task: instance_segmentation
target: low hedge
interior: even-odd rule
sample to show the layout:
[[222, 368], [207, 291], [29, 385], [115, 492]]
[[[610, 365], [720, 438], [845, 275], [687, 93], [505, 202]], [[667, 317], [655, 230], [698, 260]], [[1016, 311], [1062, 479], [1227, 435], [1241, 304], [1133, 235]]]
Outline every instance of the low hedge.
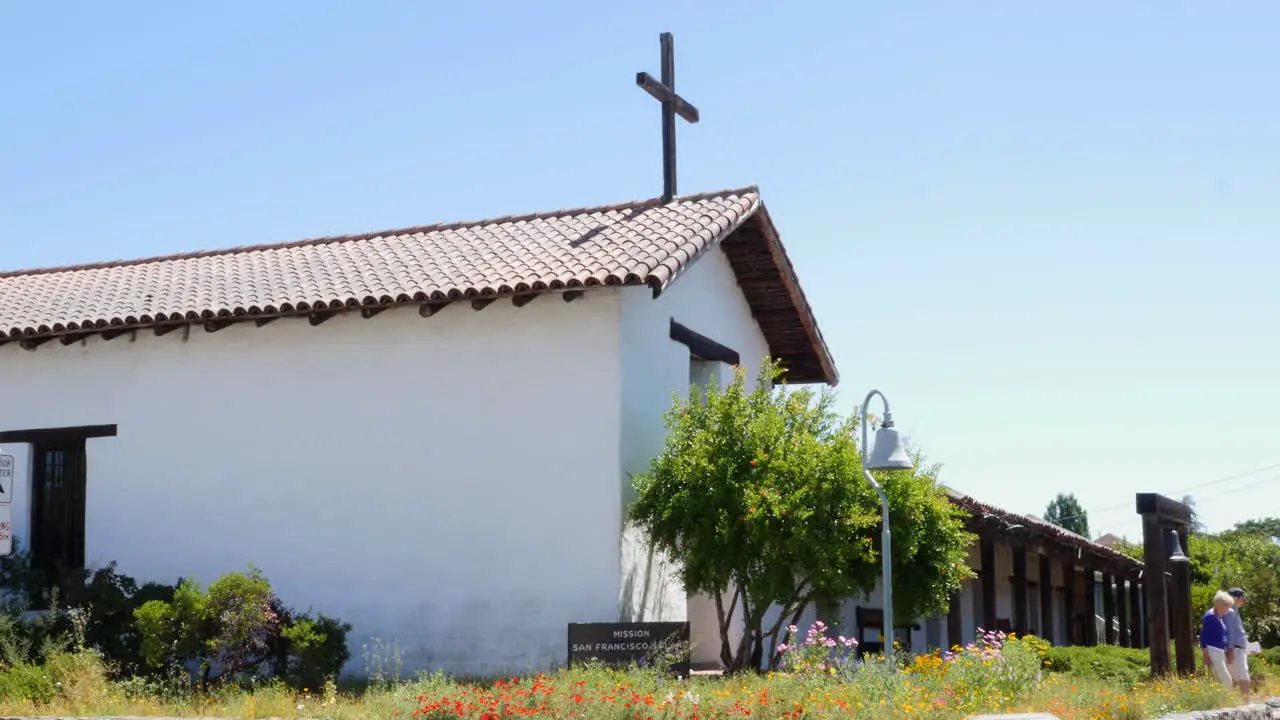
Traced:
[[1065, 673], [1117, 683], [1132, 685], [1150, 677], [1150, 662], [1148, 650], [1127, 648], [1109, 645], [1052, 647], [1047, 650], [1042, 664], [1047, 671]]
[[[1148, 649], [1134, 649], [1108, 645], [1093, 646], [1049, 647], [1043, 659], [1043, 666], [1046, 671], [1073, 675], [1079, 677], [1129, 684], [1133, 684], [1150, 678], [1150, 661]], [[1250, 658], [1251, 673], [1257, 682], [1264, 682], [1269, 686], [1273, 683], [1280, 684], [1280, 647], [1265, 650], [1259, 655]], [[1195, 649], [1195, 661], [1198, 670], [1203, 670], [1200, 649]], [[1171, 661], [1174, 656], [1174, 650], [1171, 646]]]

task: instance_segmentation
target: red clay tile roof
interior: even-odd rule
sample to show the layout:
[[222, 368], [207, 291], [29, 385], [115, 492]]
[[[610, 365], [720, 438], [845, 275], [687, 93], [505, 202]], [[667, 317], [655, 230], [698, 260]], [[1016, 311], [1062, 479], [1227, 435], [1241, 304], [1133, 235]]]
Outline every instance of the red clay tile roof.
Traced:
[[1136, 569], [1144, 567], [1142, 562], [1112, 548], [1092, 541], [1087, 538], [1041, 519], [1008, 511], [985, 503], [956, 491], [947, 489], [948, 497], [953, 504], [967, 511], [979, 522], [993, 518], [998, 521], [994, 524], [996, 529], [1016, 528], [1017, 532], [1040, 539], [1046, 539], [1090, 554], [1119, 567]]
[[706, 250], [719, 244], [726, 254], [774, 356], [787, 367], [789, 383], [838, 382], [833, 361], [756, 187], [680, 197], [665, 205], [658, 200], [538, 214], [142, 259], [0, 273], [0, 343], [17, 340], [30, 350], [56, 336], [68, 343], [97, 332], [108, 338], [123, 330], [155, 326], [157, 334], [194, 322], [213, 330], [229, 322], [308, 314], [316, 323], [332, 312], [362, 308], [368, 315], [387, 307], [413, 304], [430, 307], [456, 300], [477, 300], [630, 285], [648, 285], [657, 296]]

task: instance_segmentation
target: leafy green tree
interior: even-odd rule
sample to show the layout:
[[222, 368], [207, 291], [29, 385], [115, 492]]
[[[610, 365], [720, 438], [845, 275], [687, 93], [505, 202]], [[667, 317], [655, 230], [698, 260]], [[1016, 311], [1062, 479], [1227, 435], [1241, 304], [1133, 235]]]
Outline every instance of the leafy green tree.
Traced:
[[1280, 518], [1272, 517], [1249, 520], [1238, 524], [1234, 527], [1238, 531], [1246, 533], [1259, 534], [1269, 537], [1276, 538], [1280, 538]]
[[[663, 452], [652, 460], [649, 472], [636, 478], [637, 498], [629, 510], [633, 520], [678, 563], [685, 589], [714, 597], [719, 623], [722, 661], [730, 671], [761, 667], [768, 643], [769, 665], [776, 666], [780, 632], [811, 605], [829, 609], [844, 599], [872, 592], [879, 576], [879, 499], [863, 476], [856, 442], [857, 418], [841, 419], [832, 409], [832, 394], [773, 387], [782, 370], [766, 361], [754, 389], [747, 390], [744, 371], [738, 367], [728, 388], [710, 387], [687, 402], [678, 398], [666, 417], [668, 432]], [[893, 538], [895, 610], [906, 619], [945, 611], [951, 594], [970, 573], [964, 562], [972, 537], [964, 532], [960, 511], [947, 501], [931, 468], [878, 475], [890, 501]], [[747, 630], [736, 647], [730, 640], [735, 621]], [[773, 606], [781, 609], [776, 619], [766, 622]]]
[[1214, 591], [1234, 587], [1244, 587], [1248, 593], [1248, 603], [1240, 614], [1246, 629], [1252, 639], [1259, 640], [1269, 647], [1280, 643], [1280, 547], [1267, 535], [1232, 530], [1214, 535], [1191, 535], [1189, 544], [1191, 548], [1193, 583], [1212, 587]]
[[[1189, 550], [1193, 608], [1197, 615], [1211, 605], [1214, 592], [1233, 587], [1244, 587], [1249, 595], [1249, 602], [1240, 614], [1248, 635], [1268, 648], [1280, 644], [1280, 548], [1266, 532], [1252, 532], [1239, 529], [1239, 527], [1266, 527], [1264, 520], [1241, 523], [1236, 529], [1216, 534], [1189, 534]], [[1141, 560], [1143, 553], [1143, 546], [1130, 543], [1117, 543], [1113, 548]]]
[[1090, 533], [1087, 513], [1073, 493], [1059, 493], [1048, 505], [1045, 511], [1044, 520], [1076, 534], [1089, 538]]

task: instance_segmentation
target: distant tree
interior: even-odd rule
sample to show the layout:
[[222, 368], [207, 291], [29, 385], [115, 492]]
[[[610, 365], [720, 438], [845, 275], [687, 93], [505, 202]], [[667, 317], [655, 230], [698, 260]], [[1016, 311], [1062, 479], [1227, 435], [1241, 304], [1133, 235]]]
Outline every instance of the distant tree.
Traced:
[[1127, 556], [1140, 560], [1144, 560], [1144, 548], [1142, 544], [1130, 542], [1126, 539], [1121, 539], [1112, 545], [1112, 549]]
[[1257, 534], [1264, 535], [1271, 538], [1280, 538], [1280, 518], [1272, 517], [1249, 520], [1239, 523], [1235, 527], [1236, 531], [1247, 534]]
[[1090, 533], [1087, 513], [1074, 495], [1070, 493], [1059, 493], [1049, 504], [1045, 511], [1044, 520], [1069, 531], [1088, 538]]
[[1196, 499], [1191, 495], [1184, 495], [1180, 501], [1190, 509], [1190, 520], [1189, 532], [1196, 534], [1201, 534], [1207, 532], [1207, 528], [1202, 521], [1197, 506]]

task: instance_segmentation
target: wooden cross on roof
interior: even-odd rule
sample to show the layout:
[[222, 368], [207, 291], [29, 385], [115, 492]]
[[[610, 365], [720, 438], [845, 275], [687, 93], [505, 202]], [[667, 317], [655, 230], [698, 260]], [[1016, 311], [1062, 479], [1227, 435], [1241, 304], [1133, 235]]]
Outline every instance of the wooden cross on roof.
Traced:
[[661, 57], [661, 81], [656, 80], [646, 72], [637, 73], [636, 84], [661, 103], [663, 155], [663, 175], [664, 181], [663, 202], [669, 202], [677, 193], [676, 165], [676, 124], [675, 119], [676, 115], [691, 123], [698, 123], [699, 111], [676, 93], [674, 70], [674, 43], [672, 33], [660, 33]]

